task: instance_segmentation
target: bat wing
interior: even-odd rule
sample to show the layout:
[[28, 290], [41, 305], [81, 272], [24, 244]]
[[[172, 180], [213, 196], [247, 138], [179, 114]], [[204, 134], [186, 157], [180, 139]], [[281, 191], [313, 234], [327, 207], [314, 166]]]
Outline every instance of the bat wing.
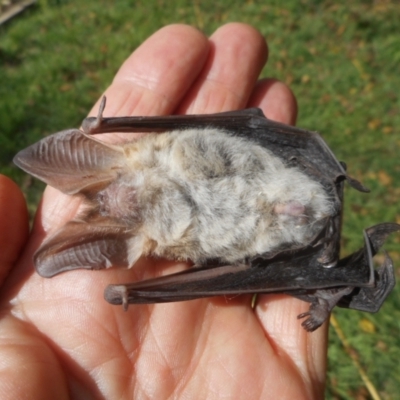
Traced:
[[203, 115], [178, 115], [147, 117], [102, 118], [102, 113], [105, 106], [105, 98], [103, 98], [98, 117], [86, 118], [82, 124], [83, 130], [89, 134], [111, 132], [161, 132], [173, 130], [185, 130], [190, 128], [203, 129], [213, 127], [260, 144], [271, 151], [288, 165], [298, 165], [324, 184], [328, 181], [337, 183], [341, 180], [346, 179], [352, 187], [360, 191], [366, 192], [370, 191], [359, 182], [347, 175], [345, 168], [337, 159], [318, 133], [313, 132], [280, 123], [267, 119], [260, 109], [252, 108], [243, 110]]
[[179, 273], [126, 285], [109, 285], [105, 291], [105, 299], [112, 304], [122, 304], [126, 309], [129, 304], [145, 304], [180, 301], [220, 295], [232, 295], [248, 293], [285, 293], [312, 303], [309, 310], [298, 318], [309, 317], [301, 324], [309, 331], [316, 330], [328, 317], [330, 312], [335, 305], [371, 312], [377, 311], [395, 285], [393, 267], [389, 257], [378, 270], [374, 272], [372, 258], [390, 233], [400, 230], [400, 224], [381, 224], [365, 230], [365, 246], [358, 251], [343, 259], [333, 268], [322, 268], [317, 261], [324, 247], [304, 250], [290, 258], [290, 252], [283, 252], [270, 259], [259, 257], [252, 260], [249, 264], [204, 266], [190, 269]]
[[225, 265], [217, 264], [191, 268], [185, 271], [170, 275], [126, 285], [110, 285], [106, 290], [105, 298], [113, 304], [123, 304], [122, 294], [128, 296], [127, 303], [149, 303], [178, 301], [210, 296], [247, 293], [298, 292], [305, 290], [310, 290], [345, 286], [366, 287], [370, 288], [374, 286], [376, 277], [373, 268], [372, 257], [383, 243], [382, 238], [387, 236], [396, 230], [400, 230], [400, 225], [394, 224], [381, 224], [366, 230], [366, 242], [364, 247], [350, 256], [340, 260], [337, 266], [333, 268], [324, 268], [317, 262], [322, 246], [313, 250], [308, 249], [300, 253], [283, 252], [270, 259], [259, 257], [252, 260], [247, 264], [231, 265]]
[[311, 303], [309, 311], [298, 316], [298, 318], [308, 317], [302, 324], [305, 329], [309, 331], [313, 331], [323, 323], [328, 317], [332, 309], [336, 306], [371, 312], [377, 312], [395, 285], [395, 280], [392, 259], [386, 254], [384, 263], [375, 271], [373, 269], [373, 263], [372, 259], [384, 242], [389, 234], [400, 230], [400, 225], [391, 223], [383, 223], [367, 229], [364, 233], [364, 237], [365, 243], [364, 247], [347, 257], [339, 261], [338, 267], [350, 271], [356, 271], [364, 268], [369, 265], [371, 273], [368, 284], [353, 284], [349, 282], [349, 286], [345, 287], [338, 287], [324, 288], [313, 291], [292, 291], [287, 293], [310, 303]]
[[247, 293], [290, 293], [291, 291], [306, 290], [354, 285], [370, 285], [371, 270], [367, 264], [356, 270], [350, 267], [334, 268], [329, 269], [321, 267], [317, 268], [306, 268], [302, 265], [297, 265], [297, 259], [277, 262], [270, 260], [259, 260], [255, 263], [247, 265], [221, 265], [193, 268], [179, 273], [126, 285], [110, 285], [106, 288], [105, 295], [106, 300], [113, 304], [123, 304], [127, 303], [142, 304], [180, 301], [222, 295], [235, 295]]
[[67, 194], [72, 195], [87, 190], [93, 187], [100, 187], [113, 181], [122, 167], [121, 162], [123, 155], [121, 148], [104, 143], [78, 130], [74, 129], [60, 132], [49, 136], [21, 151], [14, 158], [14, 163], [23, 170]]
[[374, 313], [378, 311], [388, 296], [395, 286], [395, 276], [393, 263], [391, 258], [385, 253], [385, 258], [384, 262], [375, 272], [375, 285], [372, 287], [357, 287], [349, 294], [342, 297], [337, 305], [343, 308], [347, 308]]
[[[353, 292], [348, 295], [342, 297], [338, 304], [341, 307], [354, 309], [362, 311], [377, 312], [395, 285], [395, 276], [393, 262], [385, 251], [385, 259], [383, 263], [374, 273], [374, 285], [370, 287], [356, 287]], [[400, 231], [400, 225], [393, 223], [383, 223], [370, 228], [365, 231], [365, 247], [357, 252], [342, 260], [342, 264], [356, 267], [367, 262], [372, 265], [372, 258], [379, 250], [384, 243], [389, 234]]]

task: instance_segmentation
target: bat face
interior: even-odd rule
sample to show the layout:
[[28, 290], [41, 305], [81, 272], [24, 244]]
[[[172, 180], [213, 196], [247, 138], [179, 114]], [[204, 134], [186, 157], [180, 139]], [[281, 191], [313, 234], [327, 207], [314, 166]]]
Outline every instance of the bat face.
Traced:
[[[303, 324], [307, 330], [314, 330], [324, 321], [334, 305], [348, 299], [354, 288], [376, 286], [375, 272], [371, 272], [371, 256], [379, 246], [372, 250], [359, 262], [359, 276], [349, 278], [349, 270], [353, 261], [340, 265], [339, 248], [343, 180], [347, 179], [356, 190], [367, 191], [361, 184], [348, 176], [344, 168], [317, 134], [269, 121], [257, 110], [197, 116], [102, 118], [104, 101], [98, 117], [85, 119], [82, 130], [70, 130], [51, 135], [17, 154], [13, 161], [22, 169], [67, 194], [83, 196], [86, 203], [85, 211], [43, 242], [33, 258], [39, 275], [47, 277], [76, 268], [100, 269], [112, 266], [132, 267], [141, 255], [151, 255], [179, 260], [192, 260], [196, 266], [190, 272], [148, 282], [108, 287], [105, 298], [112, 303], [121, 304], [181, 300], [221, 294], [265, 292], [286, 292], [311, 302], [310, 313], [300, 316], [308, 318]], [[112, 145], [101, 142], [89, 134], [114, 131], [151, 131], [147, 135], [124, 145]], [[399, 227], [394, 224], [370, 236], [377, 241]], [[390, 264], [379, 276], [389, 276]]]

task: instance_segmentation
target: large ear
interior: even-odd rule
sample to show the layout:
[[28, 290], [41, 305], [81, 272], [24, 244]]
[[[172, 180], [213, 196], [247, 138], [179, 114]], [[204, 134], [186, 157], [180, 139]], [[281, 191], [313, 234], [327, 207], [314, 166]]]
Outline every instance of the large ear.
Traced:
[[143, 248], [143, 239], [142, 235], [136, 236], [134, 231], [125, 226], [116, 224], [111, 220], [104, 218], [96, 221], [88, 223], [80, 221], [71, 221], [59, 230], [52, 236], [44, 242], [34, 255], [34, 261], [37, 272], [42, 276], [49, 277], [56, 275], [62, 272], [77, 269], [98, 269], [107, 268], [111, 266], [131, 267], [142, 254]]
[[14, 163], [25, 171], [66, 194], [74, 194], [89, 189], [94, 186], [100, 187], [109, 183], [115, 179], [123, 165], [124, 155], [121, 147], [104, 143], [78, 130], [74, 129], [60, 132], [47, 137], [19, 152], [14, 158]]

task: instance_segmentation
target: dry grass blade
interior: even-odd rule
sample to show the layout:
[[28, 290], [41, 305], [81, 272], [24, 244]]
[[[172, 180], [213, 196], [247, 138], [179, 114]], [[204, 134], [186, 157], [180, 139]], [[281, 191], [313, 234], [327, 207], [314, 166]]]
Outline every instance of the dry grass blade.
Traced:
[[348, 354], [359, 373], [370, 395], [373, 400], [382, 400], [378, 393], [375, 387], [371, 381], [363, 368], [360, 363], [358, 355], [355, 349], [350, 345], [341, 328], [336, 318], [331, 314], [330, 322], [342, 344], [347, 354]]

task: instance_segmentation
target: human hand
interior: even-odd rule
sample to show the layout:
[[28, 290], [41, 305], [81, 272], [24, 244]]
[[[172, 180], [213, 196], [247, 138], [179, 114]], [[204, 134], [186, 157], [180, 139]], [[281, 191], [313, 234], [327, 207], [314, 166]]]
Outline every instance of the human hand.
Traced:
[[[110, 283], [128, 283], [174, 272], [186, 267], [183, 263], [142, 258], [130, 270], [73, 271], [48, 279], [42, 278], [32, 269], [32, 255], [46, 234], [52, 233], [76, 215], [81, 202], [48, 186], [45, 192], [30, 239], [17, 263], [9, 273], [1, 291], [0, 354], [2, 369], [0, 376], [0, 398], [5, 399], [21, 398], [29, 392], [33, 399], [92, 398], [187, 398], [306, 399], [323, 398], [326, 363], [327, 323], [311, 335], [304, 330], [296, 317], [309, 308], [307, 303], [282, 295], [259, 296], [256, 309], [251, 309], [249, 296], [239, 296], [232, 299], [224, 297], [177, 303], [133, 306], [125, 313], [121, 307], [111, 306], [103, 300], [103, 289]], [[251, 27], [241, 24], [229, 24], [220, 28], [208, 39], [195, 29], [180, 25], [168, 26], [155, 33], [128, 58], [105, 93], [107, 100], [106, 116], [151, 115], [164, 115], [172, 113], [210, 113], [255, 106], [262, 108], [267, 117], [286, 123], [294, 123], [296, 116], [296, 102], [290, 90], [283, 84], [271, 79], [256, 81], [267, 57], [265, 40]], [[25, 237], [27, 217], [20, 212], [21, 222], [17, 224], [9, 208], [22, 194], [9, 185], [0, 187], [0, 226], [1, 232], [13, 225], [13, 234], [1, 237], [11, 254], [0, 267], [0, 274], [8, 272], [8, 267], [16, 258]], [[105, 140], [124, 140], [118, 135], [104, 135]], [[91, 114], [96, 116], [97, 104]]]

